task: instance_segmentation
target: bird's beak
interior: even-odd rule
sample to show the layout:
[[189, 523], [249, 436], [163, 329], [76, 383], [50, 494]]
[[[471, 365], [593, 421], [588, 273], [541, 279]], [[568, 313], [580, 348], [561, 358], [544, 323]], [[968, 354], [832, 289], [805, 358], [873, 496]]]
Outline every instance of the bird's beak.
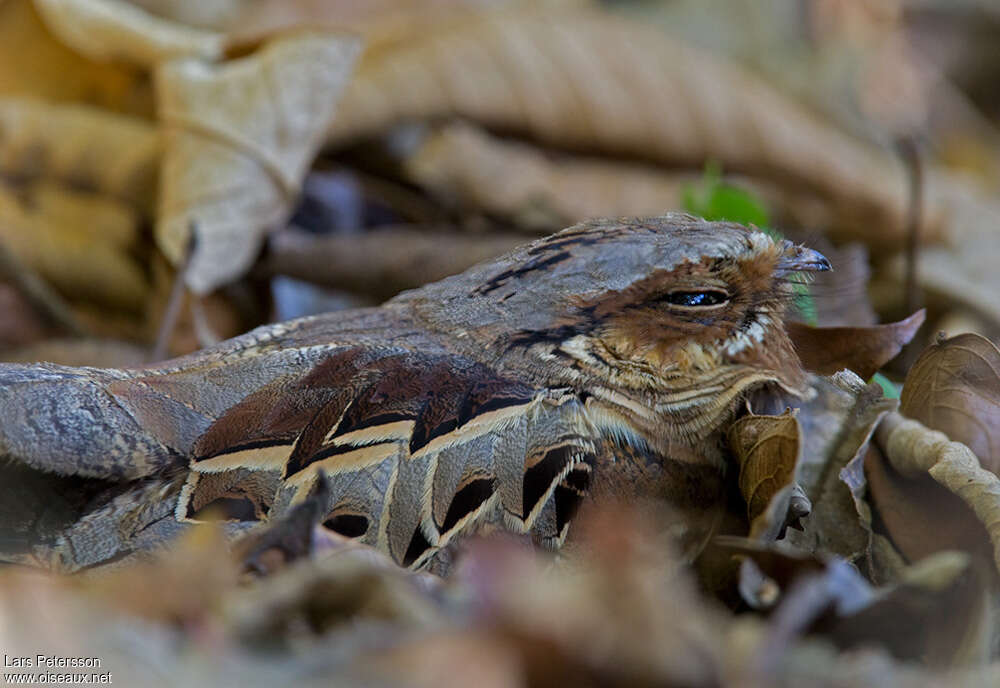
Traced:
[[813, 271], [830, 271], [832, 267], [828, 259], [817, 251], [785, 241], [783, 257], [779, 260], [776, 271], [779, 275], [783, 275], [794, 272]]

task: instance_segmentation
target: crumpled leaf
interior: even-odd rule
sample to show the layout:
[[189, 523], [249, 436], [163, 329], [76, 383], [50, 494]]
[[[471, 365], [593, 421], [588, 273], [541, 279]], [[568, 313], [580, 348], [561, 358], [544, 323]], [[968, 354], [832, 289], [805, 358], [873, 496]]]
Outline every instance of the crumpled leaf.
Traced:
[[815, 395], [811, 400], [798, 403], [798, 420], [801, 430], [802, 446], [797, 478], [813, 507], [802, 532], [791, 530], [786, 534], [788, 542], [811, 553], [822, 552], [838, 555], [850, 561], [862, 560], [869, 554], [870, 534], [860, 519], [853, 495], [860, 488], [848, 484], [861, 469], [860, 458], [864, 455], [875, 427], [884, 414], [897, 406], [897, 400], [885, 398], [877, 384], [867, 385], [852, 372], [842, 371], [829, 378], [814, 377], [812, 383]]
[[40, 18], [31, 0], [7, 0], [0, 4], [0, 95], [37, 98], [56, 103], [77, 103], [106, 108], [113, 111], [144, 115], [152, 112], [152, 95], [147, 75], [127, 65], [95, 62], [84, 57], [54, 37]]
[[892, 413], [879, 428], [879, 439], [886, 456], [896, 470], [904, 475], [915, 476], [927, 473], [938, 483], [960, 498], [974, 513], [987, 530], [993, 546], [995, 564], [1000, 570], [1000, 477], [982, 467], [976, 455], [964, 444], [950, 440], [945, 434], [930, 429], [917, 421]]
[[[749, 74], [687, 46], [670, 41], [654, 29], [599, 12], [583, 11], [556, 13], [528, 11], [491, 14], [430, 31], [368, 55], [346, 91], [339, 116], [330, 129], [330, 140], [337, 143], [386, 130], [400, 121], [459, 116], [493, 127], [525, 133], [546, 144], [627, 156], [674, 165], [700, 166], [710, 157], [728, 168], [798, 179], [838, 208], [841, 238], [852, 236], [870, 243], [897, 244], [903, 236], [905, 209], [903, 178], [895, 161], [819, 120], [808, 111]], [[924, 236], [930, 237], [940, 219], [931, 208]], [[875, 226], [881, 231], [859, 233], [859, 229]]]
[[747, 505], [748, 519], [750, 523], [750, 538], [767, 540], [781, 539], [787, 526], [802, 529], [799, 519], [808, 515], [811, 509], [810, 502], [795, 479], [800, 447], [800, 431], [795, 415], [790, 409], [780, 416], [746, 415], [731, 426], [727, 434], [730, 446], [737, 459], [740, 469], [738, 483]]
[[126, 201], [151, 218], [161, 150], [160, 132], [146, 121], [82, 105], [58, 105], [32, 99], [11, 98], [0, 100], [0, 174], [20, 180], [48, 179]]
[[843, 369], [851, 370], [863, 379], [869, 379], [884, 365], [894, 358], [911, 339], [925, 320], [926, 311], [922, 309], [900, 322], [866, 327], [813, 327], [797, 322], [787, 322], [786, 328], [801, 362], [806, 369], [820, 374], [831, 375]]
[[35, 5], [49, 29], [64, 43], [80, 53], [97, 61], [123, 60], [150, 69], [161, 61], [175, 57], [192, 56], [213, 60], [222, 54], [224, 38], [221, 34], [185, 26], [157, 17], [130, 3], [119, 0], [34, 0]]
[[[1000, 355], [992, 343], [978, 335], [965, 334], [935, 343], [925, 350], [907, 375], [900, 412], [932, 429], [942, 431], [952, 440], [960, 441], [972, 450], [984, 468], [996, 472], [998, 457], [996, 442], [998, 411], [997, 395], [1000, 388], [996, 372], [1000, 367]], [[956, 548], [990, 557], [989, 536], [984, 525], [965, 501], [928, 474], [901, 473], [881, 452], [871, 452], [866, 460], [865, 471], [871, 487], [872, 500], [881, 520], [896, 546], [911, 560], [918, 560], [943, 549]]]
[[1000, 474], [1000, 351], [990, 340], [970, 332], [932, 344], [921, 355], [908, 372], [901, 398], [901, 413], [945, 434], [954, 441], [962, 442], [975, 454], [985, 469]]
[[[961, 499], [944, 488], [928, 475], [905, 476], [895, 469], [878, 446], [871, 445], [864, 459], [864, 480], [868, 492], [865, 504], [869, 510], [874, 510], [881, 528], [893, 545], [906, 560], [916, 562], [941, 551], [958, 550], [971, 553], [988, 562], [992, 556], [988, 533], [966, 504]], [[875, 538], [884, 537], [876, 534]]]
[[21, 259], [65, 294], [122, 309], [137, 311], [143, 306], [149, 287], [141, 268], [131, 253], [139, 237], [138, 218], [128, 207], [109, 198], [65, 189], [45, 182], [31, 186], [18, 195], [0, 185], [0, 239]]
[[192, 225], [197, 228], [198, 244], [186, 276], [189, 287], [202, 294], [241, 275], [255, 259], [265, 232], [286, 220], [308, 167], [319, 146], [360, 46], [356, 38], [344, 35], [305, 33], [277, 39], [251, 56], [215, 66], [192, 60], [172, 61], [157, 72], [158, 109], [166, 131], [165, 150], [156, 238], [162, 250], [176, 265], [183, 259]]

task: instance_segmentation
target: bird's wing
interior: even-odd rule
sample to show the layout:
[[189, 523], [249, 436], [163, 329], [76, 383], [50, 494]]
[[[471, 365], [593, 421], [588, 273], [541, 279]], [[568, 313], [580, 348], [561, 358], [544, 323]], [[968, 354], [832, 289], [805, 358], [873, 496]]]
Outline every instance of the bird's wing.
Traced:
[[537, 541], [552, 545], [560, 543], [576, 505], [587, 489], [594, 452], [594, 434], [578, 397], [567, 391], [539, 389], [505, 378], [486, 366], [452, 354], [415, 352], [397, 347], [356, 346], [335, 351], [302, 376], [276, 378], [227, 410], [195, 442], [189, 477], [176, 508], [178, 520], [198, 520], [211, 513], [235, 520], [264, 520], [284, 513], [312, 492], [322, 471], [330, 488], [324, 525], [388, 552], [399, 563], [413, 567], [427, 562], [457, 534], [489, 524], [520, 532], [531, 532]]

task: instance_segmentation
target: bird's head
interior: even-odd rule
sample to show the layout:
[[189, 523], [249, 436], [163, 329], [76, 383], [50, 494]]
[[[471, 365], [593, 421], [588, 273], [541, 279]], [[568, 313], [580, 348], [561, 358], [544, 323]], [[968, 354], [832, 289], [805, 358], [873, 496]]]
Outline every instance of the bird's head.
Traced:
[[428, 322], [464, 342], [464, 353], [547, 386], [572, 386], [593, 401], [593, 407], [647, 436], [666, 435], [669, 439], [690, 442], [719, 428], [748, 391], [770, 383], [794, 394], [802, 393], [806, 378], [783, 325], [786, 308], [793, 295], [792, 273], [830, 269], [828, 261], [817, 252], [733, 223], [709, 222], [679, 213], [660, 217], [589, 221], [523, 247], [504, 257], [405, 296]]

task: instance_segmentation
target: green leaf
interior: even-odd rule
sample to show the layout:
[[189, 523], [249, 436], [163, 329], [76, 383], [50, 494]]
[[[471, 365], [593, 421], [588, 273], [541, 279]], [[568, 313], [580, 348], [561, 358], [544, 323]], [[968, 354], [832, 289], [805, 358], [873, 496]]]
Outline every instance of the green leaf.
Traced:
[[873, 382], [877, 383], [882, 388], [884, 397], [896, 399], [900, 398], [900, 390], [897, 386], [881, 373], [875, 373], [869, 381], [869, 384]]

